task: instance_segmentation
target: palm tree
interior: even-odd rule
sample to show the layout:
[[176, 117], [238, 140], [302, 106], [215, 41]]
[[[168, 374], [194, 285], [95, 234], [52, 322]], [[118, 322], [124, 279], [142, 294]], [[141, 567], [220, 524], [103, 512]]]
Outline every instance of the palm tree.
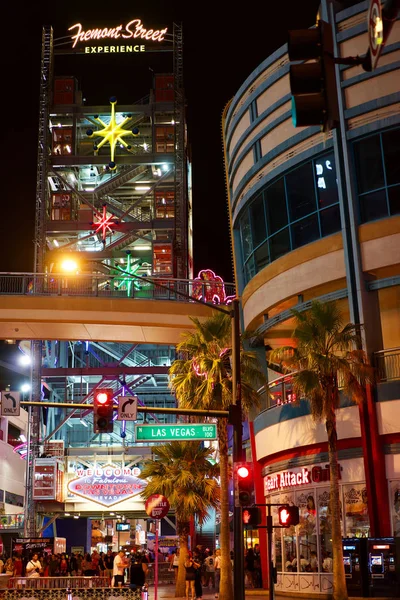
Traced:
[[141, 477], [149, 480], [143, 494], [146, 499], [153, 494], [162, 494], [169, 500], [170, 504], [175, 510], [180, 549], [178, 575], [175, 596], [180, 597], [185, 595], [185, 571], [183, 567], [188, 553], [188, 544], [189, 524], [196, 517], [200, 526], [207, 520], [209, 508], [218, 508], [220, 498], [219, 487], [216, 477], [218, 473], [218, 467], [211, 461], [213, 449], [204, 447], [201, 443], [194, 441], [175, 441], [158, 446], [152, 449], [153, 459], [145, 461]]
[[372, 369], [367, 363], [365, 354], [361, 349], [361, 340], [358, 327], [353, 324], [343, 324], [343, 320], [337, 304], [313, 302], [309, 311], [302, 313], [292, 310], [296, 322], [294, 331], [292, 335], [294, 346], [281, 347], [270, 352], [269, 359], [271, 363], [278, 364], [287, 372], [292, 372], [292, 384], [297, 396], [305, 398], [309, 401], [312, 415], [314, 419], [325, 422], [328, 441], [330, 472], [330, 508], [332, 523], [332, 533], [334, 600], [344, 600], [348, 598], [344, 571], [340, 517], [339, 482], [337, 444], [336, 412], [340, 403], [339, 388], [356, 403], [364, 402], [365, 384], [372, 379]]
[[[215, 312], [211, 317], [201, 322], [195, 318], [191, 318], [195, 326], [195, 331], [185, 333], [177, 348], [182, 357], [174, 362], [170, 368], [171, 386], [181, 407], [196, 409], [217, 410], [228, 410], [232, 402], [232, 376], [230, 363], [231, 347], [231, 317], [221, 312]], [[226, 600], [233, 600], [232, 572], [230, 554], [229, 499], [228, 493], [229, 477], [227, 418], [219, 418], [217, 422], [217, 430], [219, 449], [219, 460], [221, 495], [220, 510], [221, 517], [220, 528], [221, 568], [220, 597]], [[259, 404], [259, 394], [257, 390], [265, 383], [265, 377], [255, 353], [245, 352], [241, 347], [241, 389], [242, 407], [244, 414], [251, 408]]]

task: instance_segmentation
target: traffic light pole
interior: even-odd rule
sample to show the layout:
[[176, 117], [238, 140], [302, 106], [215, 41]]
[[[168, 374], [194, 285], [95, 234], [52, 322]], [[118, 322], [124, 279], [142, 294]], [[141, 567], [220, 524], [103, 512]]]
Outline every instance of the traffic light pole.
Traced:
[[268, 514], [266, 519], [267, 525], [267, 549], [268, 571], [268, 582], [269, 596], [269, 600], [275, 600], [274, 577], [274, 569], [272, 555], [272, 543], [273, 525], [273, 521], [271, 513], [271, 506], [267, 504], [268, 508]]
[[[232, 402], [235, 408], [235, 415], [233, 431], [233, 464], [243, 461], [242, 436], [242, 418], [241, 395], [240, 343], [240, 321], [239, 302], [236, 298], [232, 303]], [[245, 600], [244, 574], [244, 557], [242, 509], [239, 505], [237, 494], [234, 492], [234, 586], [235, 600]]]

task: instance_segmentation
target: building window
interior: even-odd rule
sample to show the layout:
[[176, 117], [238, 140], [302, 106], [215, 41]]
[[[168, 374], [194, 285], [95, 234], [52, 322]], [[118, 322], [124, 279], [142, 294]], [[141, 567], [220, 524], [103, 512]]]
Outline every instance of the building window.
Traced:
[[8, 425], [8, 436], [7, 443], [15, 447], [21, 444], [20, 436], [21, 434], [21, 430], [9, 422]]
[[156, 127], [156, 153], [174, 153], [174, 126], [160, 126], [160, 125]]
[[354, 143], [354, 151], [360, 214], [360, 219], [362, 223], [383, 218], [394, 215], [400, 214], [400, 169], [398, 157], [400, 152], [400, 128], [390, 130], [371, 136]]
[[5, 503], [20, 507], [24, 506], [24, 499], [21, 495], [5, 491]]
[[[243, 212], [239, 223], [243, 260], [243, 272], [246, 283], [259, 271], [274, 260], [293, 250], [318, 239], [340, 231], [341, 225], [336, 173], [333, 151], [310, 161], [295, 169], [261, 190], [257, 196]], [[393, 197], [393, 204], [400, 202], [399, 197]]]
[[161, 219], [174, 218], [175, 195], [173, 191], [155, 191], [155, 219]]
[[153, 274], [160, 275], [167, 275], [171, 276], [172, 272], [172, 245], [169, 243], [155, 243], [153, 246]]
[[52, 128], [52, 151], [53, 155], [72, 155], [73, 132], [71, 128], [60, 127], [62, 128]]

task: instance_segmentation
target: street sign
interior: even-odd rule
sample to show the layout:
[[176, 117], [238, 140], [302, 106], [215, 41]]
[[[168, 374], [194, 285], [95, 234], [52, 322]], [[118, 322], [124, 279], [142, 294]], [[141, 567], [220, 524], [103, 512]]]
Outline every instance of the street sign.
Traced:
[[208, 440], [217, 439], [217, 428], [216, 424], [176, 424], [174, 425], [135, 425], [135, 439], [137, 442], [141, 441], [162, 442], [180, 440]]
[[1, 391], [1, 410], [0, 414], [3, 416], [20, 416], [20, 392], [8, 391]]
[[371, 0], [368, 12], [367, 20], [368, 28], [369, 47], [370, 49], [372, 71], [376, 68], [377, 63], [383, 47], [383, 27], [381, 3], [380, 0]]
[[165, 517], [168, 513], [170, 506], [168, 499], [164, 495], [154, 494], [149, 497], [145, 502], [145, 510], [148, 516], [155, 519], [160, 519]]
[[137, 398], [128, 396], [118, 396], [118, 413], [117, 420], [136, 421], [137, 419]]

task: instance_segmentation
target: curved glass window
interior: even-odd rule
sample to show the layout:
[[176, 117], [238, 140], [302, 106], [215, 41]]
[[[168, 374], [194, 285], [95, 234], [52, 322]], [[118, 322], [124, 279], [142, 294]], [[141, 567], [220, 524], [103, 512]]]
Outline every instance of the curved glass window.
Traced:
[[308, 162], [295, 169], [263, 189], [243, 212], [240, 221], [240, 228], [245, 282], [247, 283], [254, 275], [268, 264], [290, 251], [323, 237], [337, 232], [341, 228], [336, 173], [333, 151]]
[[400, 128], [396, 128], [370, 136], [354, 143], [354, 154], [357, 178], [360, 219], [363, 223], [393, 215], [400, 214]]

